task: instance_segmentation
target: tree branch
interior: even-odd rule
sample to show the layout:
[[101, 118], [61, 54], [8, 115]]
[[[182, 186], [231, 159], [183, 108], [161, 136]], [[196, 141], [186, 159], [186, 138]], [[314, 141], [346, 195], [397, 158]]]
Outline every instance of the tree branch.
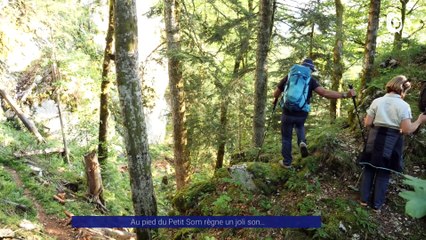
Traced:
[[421, 21], [422, 25], [420, 27], [407, 37], [408, 40], [410, 38], [418, 32], [421, 31], [424, 27], [425, 29], [425, 24], [426, 26], [425, 22]]
[[417, 9], [416, 7], [419, 1], [420, 0], [417, 0], [417, 1], [413, 6], [407, 13], [407, 15], [410, 15], [413, 11]]

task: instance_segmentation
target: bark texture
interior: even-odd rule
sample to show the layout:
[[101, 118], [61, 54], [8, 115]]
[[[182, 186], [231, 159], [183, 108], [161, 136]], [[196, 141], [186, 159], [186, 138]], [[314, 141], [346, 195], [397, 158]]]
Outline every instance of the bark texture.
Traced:
[[107, 160], [108, 156], [108, 122], [110, 113], [109, 110], [109, 100], [110, 98], [109, 93], [111, 84], [111, 80], [109, 79], [108, 75], [111, 69], [111, 57], [113, 53], [113, 45], [114, 23], [114, 6], [115, 0], [109, 0], [109, 15], [108, 28], [106, 38], [106, 44], [104, 52], [104, 58], [102, 68], [102, 78], [100, 100], [100, 111], [98, 143], [98, 148], [99, 162], [102, 164]]
[[185, 109], [184, 81], [182, 71], [181, 63], [178, 54], [181, 49], [180, 42], [180, 30], [179, 23], [180, 19], [179, 2], [178, 0], [164, 0], [164, 14], [167, 42], [168, 69], [172, 116], [173, 116], [173, 128], [174, 150], [176, 181], [177, 190], [183, 188], [186, 184], [188, 180], [188, 175], [190, 164], [189, 153], [187, 145], [188, 139], [187, 135]]
[[[342, 88], [342, 81], [343, 69], [344, 67], [342, 62], [343, 48], [343, 18], [344, 8], [342, 4], [341, 0], [335, 0], [336, 16], [336, 30], [335, 43], [333, 53], [333, 69], [332, 86], [332, 90], [336, 91], [340, 91]], [[333, 122], [340, 115], [340, 99], [330, 99], [330, 115]]]
[[[114, 7], [115, 34], [116, 66], [117, 82], [121, 107], [124, 120], [124, 126], [126, 133], [125, 137], [132, 198], [135, 215], [140, 216], [152, 216], [157, 214], [156, 201], [153, 186], [151, 168], [151, 160], [149, 154], [148, 143], [145, 119], [142, 102], [141, 82], [138, 75], [138, 41], [136, 4], [136, 0], [116, 0]], [[136, 232], [138, 239], [152, 239], [152, 233], [150, 229], [137, 228]]]
[[369, 14], [368, 25], [365, 44], [364, 52], [364, 56], [363, 71], [361, 82], [361, 89], [365, 89], [366, 86], [372, 79], [373, 70], [375, 57], [376, 49], [377, 36], [379, 27], [379, 20], [380, 12], [381, 0], [370, 0]]
[[85, 170], [89, 189], [89, 193], [91, 200], [95, 202], [100, 202], [103, 206], [105, 202], [103, 198], [102, 192], [103, 194], [103, 187], [100, 167], [96, 153], [96, 151], [92, 151], [84, 156], [85, 164]]
[[265, 127], [265, 113], [266, 107], [267, 85], [267, 77], [268, 63], [267, 58], [269, 50], [269, 46], [272, 33], [272, 29], [274, 16], [274, 8], [275, 0], [261, 0], [260, 2], [259, 23], [258, 30], [256, 59], [255, 86], [254, 106], [253, 129], [253, 142], [255, 147], [261, 147]]

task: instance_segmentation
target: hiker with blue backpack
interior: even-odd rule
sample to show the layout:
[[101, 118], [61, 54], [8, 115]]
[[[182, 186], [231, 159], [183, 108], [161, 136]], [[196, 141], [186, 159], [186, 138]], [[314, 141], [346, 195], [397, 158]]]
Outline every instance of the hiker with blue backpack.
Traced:
[[276, 104], [282, 93], [283, 96], [280, 101], [280, 105], [283, 110], [281, 118], [282, 152], [283, 160], [278, 161], [283, 168], [291, 168], [292, 158], [292, 136], [293, 128], [296, 128], [297, 141], [302, 157], [308, 156], [307, 142], [305, 135], [305, 129], [304, 125], [310, 110], [310, 100], [314, 91], [321, 96], [329, 99], [350, 98], [356, 95], [355, 91], [352, 88], [350, 91], [341, 93], [336, 91], [328, 90], [322, 87], [312, 75], [316, 70], [315, 66], [312, 60], [307, 58], [300, 64], [296, 64], [291, 67], [289, 73], [279, 82], [274, 93], [275, 102]]

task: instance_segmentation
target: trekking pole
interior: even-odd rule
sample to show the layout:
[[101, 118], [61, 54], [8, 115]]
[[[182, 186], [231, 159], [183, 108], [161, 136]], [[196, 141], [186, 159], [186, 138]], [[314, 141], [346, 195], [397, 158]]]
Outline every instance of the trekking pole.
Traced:
[[[363, 129], [361, 120], [359, 115], [357, 106], [355, 96], [352, 96], [353, 103], [356, 114], [358, 119], [359, 125], [361, 132], [364, 143], [364, 149], [366, 146], [366, 138], [365, 138]], [[355, 185], [349, 185], [349, 188], [353, 189], [355, 191], [359, 191], [359, 188], [357, 187], [361, 179], [363, 174], [363, 169], [365, 168], [362, 168], [362, 171], [359, 176]], [[349, 84], [349, 89], [353, 89], [353, 85], [351, 84]]]
[[274, 115], [278, 99], [279, 98], [275, 98], [275, 99], [273, 103], [273, 109], [270, 121], [266, 127], [266, 128], [263, 135], [260, 147], [259, 148], [257, 155], [255, 159], [255, 161], [258, 161], [260, 156], [260, 155], [263, 145], [268, 129], [271, 124], [272, 118], [273, 120], [273, 115]]
[[[361, 120], [359, 114], [356, 102], [355, 96], [352, 96], [353, 104], [355, 109], [355, 113], [356, 113], [358, 119], [359, 125], [361, 132], [364, 143], [366, 142], [366, 140], [363, 129]], [[353, 85], [351, 84], [349, 84], [349, 89], [353, 90]]]

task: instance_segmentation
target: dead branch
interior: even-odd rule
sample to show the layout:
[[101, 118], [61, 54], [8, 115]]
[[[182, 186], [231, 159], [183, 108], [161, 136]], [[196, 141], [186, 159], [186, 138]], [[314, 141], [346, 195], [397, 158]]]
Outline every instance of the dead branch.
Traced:
[[114, 229], [104, 228], [99, 228], [95, 229], [85, 229], [91, 233], [103, 236], [104, 237], [107, 239], [114, 239], [123, 240], [136, 239], [136, 235], [137, 234], [124, 231]]
[[9, 97], [3, 89], [0, 89], [0, 94], [2, 97], [8, 104], [12, 109], [18, 116], [28, 130], [36, 136], [38, 142], [40, 143], [44, 143], [45, 141], [44, 139], [38, 131], [34, 123], [17, 107], [17, 105], [12, 98]]
[[75, 215], [73, 214], [72, 213], [67, 211], [68, 210], [64, 210], [64, 214], [68, 217], [71, 218]]
[[36, 155], [40, 155], [45, 154], [45, 155], [53, 153], [58, 153], [63, 154], [64, 152], [64, 148], [49, 148], [47, 149], [41, 150], [23, 151], [21, 150], [14, 153], [14, 156], [17, 158], [27, 157]]
[[409, 39], [418, 32], [422, 30], [423, 30], [423, 27], [424, 29], [426, 25], [424, 21], [420, 20], [422, 21], [420, 21], [422, 25], [407, 37], [407, 39]]
[[60, 197], [57, 195], [53, 195], [53, 198], [63, 205], [64, 203], [65, 205], [65, 200]]

